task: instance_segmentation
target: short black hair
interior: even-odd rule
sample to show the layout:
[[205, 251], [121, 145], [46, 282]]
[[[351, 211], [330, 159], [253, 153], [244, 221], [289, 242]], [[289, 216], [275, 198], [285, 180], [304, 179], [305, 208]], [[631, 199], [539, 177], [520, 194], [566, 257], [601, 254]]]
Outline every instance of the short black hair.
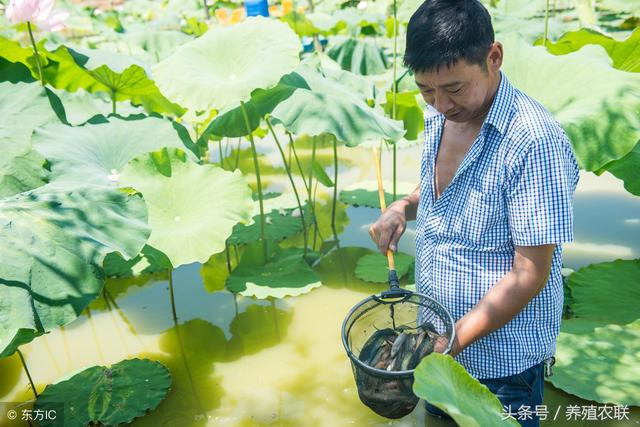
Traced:
[[443, 66], [452, 66], [459, 60], [463, 59], [470, 64], [477, 64], [486, 70], [486, 57], [490, 46], [494, 41], [494, 32], [491, 22], [491, 18], [486, 8], [477, 0], [426, 0], [411, 17], [407, 27], [406, 46], [404, 57], [404, 65], [414, 72], [430, 72], [439, 70]]

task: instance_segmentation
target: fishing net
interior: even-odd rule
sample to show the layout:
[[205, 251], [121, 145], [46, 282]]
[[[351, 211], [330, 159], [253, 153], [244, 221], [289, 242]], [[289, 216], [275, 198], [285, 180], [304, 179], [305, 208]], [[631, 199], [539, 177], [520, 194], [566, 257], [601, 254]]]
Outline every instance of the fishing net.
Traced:
[[342, 328], [342, 341], [351, 362], [359, 396], [362, 402], [379, 415], [389, 418], [400, 418], [412, 412], [420, 399], [412, 392], [414, 370], [422, 358], [433, 351], [435, 340], [441, 336], [447, 339], [446, 354], [450, 351], [454, 336], [454, 321], [446, 309], [434, 299], [420, 293], [412, 292], [393, 286], [390, 290], [369, 297], [354, 306], [345, 318]]

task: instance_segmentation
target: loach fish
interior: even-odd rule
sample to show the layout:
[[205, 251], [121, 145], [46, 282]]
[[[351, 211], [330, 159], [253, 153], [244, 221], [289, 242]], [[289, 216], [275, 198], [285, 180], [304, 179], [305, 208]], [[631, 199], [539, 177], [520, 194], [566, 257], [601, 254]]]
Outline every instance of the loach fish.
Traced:
[[358, 357], [362, 362], [371, 366], [373, 365], [372, 362], [378, 352], [383, 346], [387, 345], [386, 340], [391, 337], [395, 337], [397, 334], [394, 330], [390, 328], [378, 330], [366, 341]]

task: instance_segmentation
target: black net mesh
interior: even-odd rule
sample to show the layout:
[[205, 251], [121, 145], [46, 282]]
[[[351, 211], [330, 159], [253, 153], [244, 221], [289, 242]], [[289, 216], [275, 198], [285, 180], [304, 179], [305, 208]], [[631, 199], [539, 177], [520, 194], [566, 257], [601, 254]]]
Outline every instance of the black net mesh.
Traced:
[[366, 405], [379, 415], [389, 418], [400, 418], [410, 413], [415, 407], [419, 399], [412, 391], [414, 369], [423, 357], [430, 353], [438, 336], [445, 336], [448, 341], [447, 353], [453, 336], [453, 320], [444, 307], [431, 298], [421, 294], [405, 291], [400, 291], [390, 296], [383, 294], [369, 297], [354, 307], [347, 316], [343, 324], [342, 337], [344, 345], [350, 358], [360, 399]]

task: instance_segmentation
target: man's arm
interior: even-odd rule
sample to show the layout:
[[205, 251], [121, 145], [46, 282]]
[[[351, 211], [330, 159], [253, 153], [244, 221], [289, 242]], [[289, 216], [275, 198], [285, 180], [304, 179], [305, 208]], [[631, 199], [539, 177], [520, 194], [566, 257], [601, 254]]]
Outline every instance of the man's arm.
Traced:
[[[450, 355], [455, 356], [477, 340], [502, 327], [520, 312], [544, 287], [547, 282], [551, 268], [552, 256], [555, 244], [538, 246], [516, 246], [513, 265], [510, 271], [501, 278], [470, 311], [457, 321], [455, 326], [456, 338]], [[443, 340], [436, 345], [436, 351], [443, 351], [446, 344]]]

